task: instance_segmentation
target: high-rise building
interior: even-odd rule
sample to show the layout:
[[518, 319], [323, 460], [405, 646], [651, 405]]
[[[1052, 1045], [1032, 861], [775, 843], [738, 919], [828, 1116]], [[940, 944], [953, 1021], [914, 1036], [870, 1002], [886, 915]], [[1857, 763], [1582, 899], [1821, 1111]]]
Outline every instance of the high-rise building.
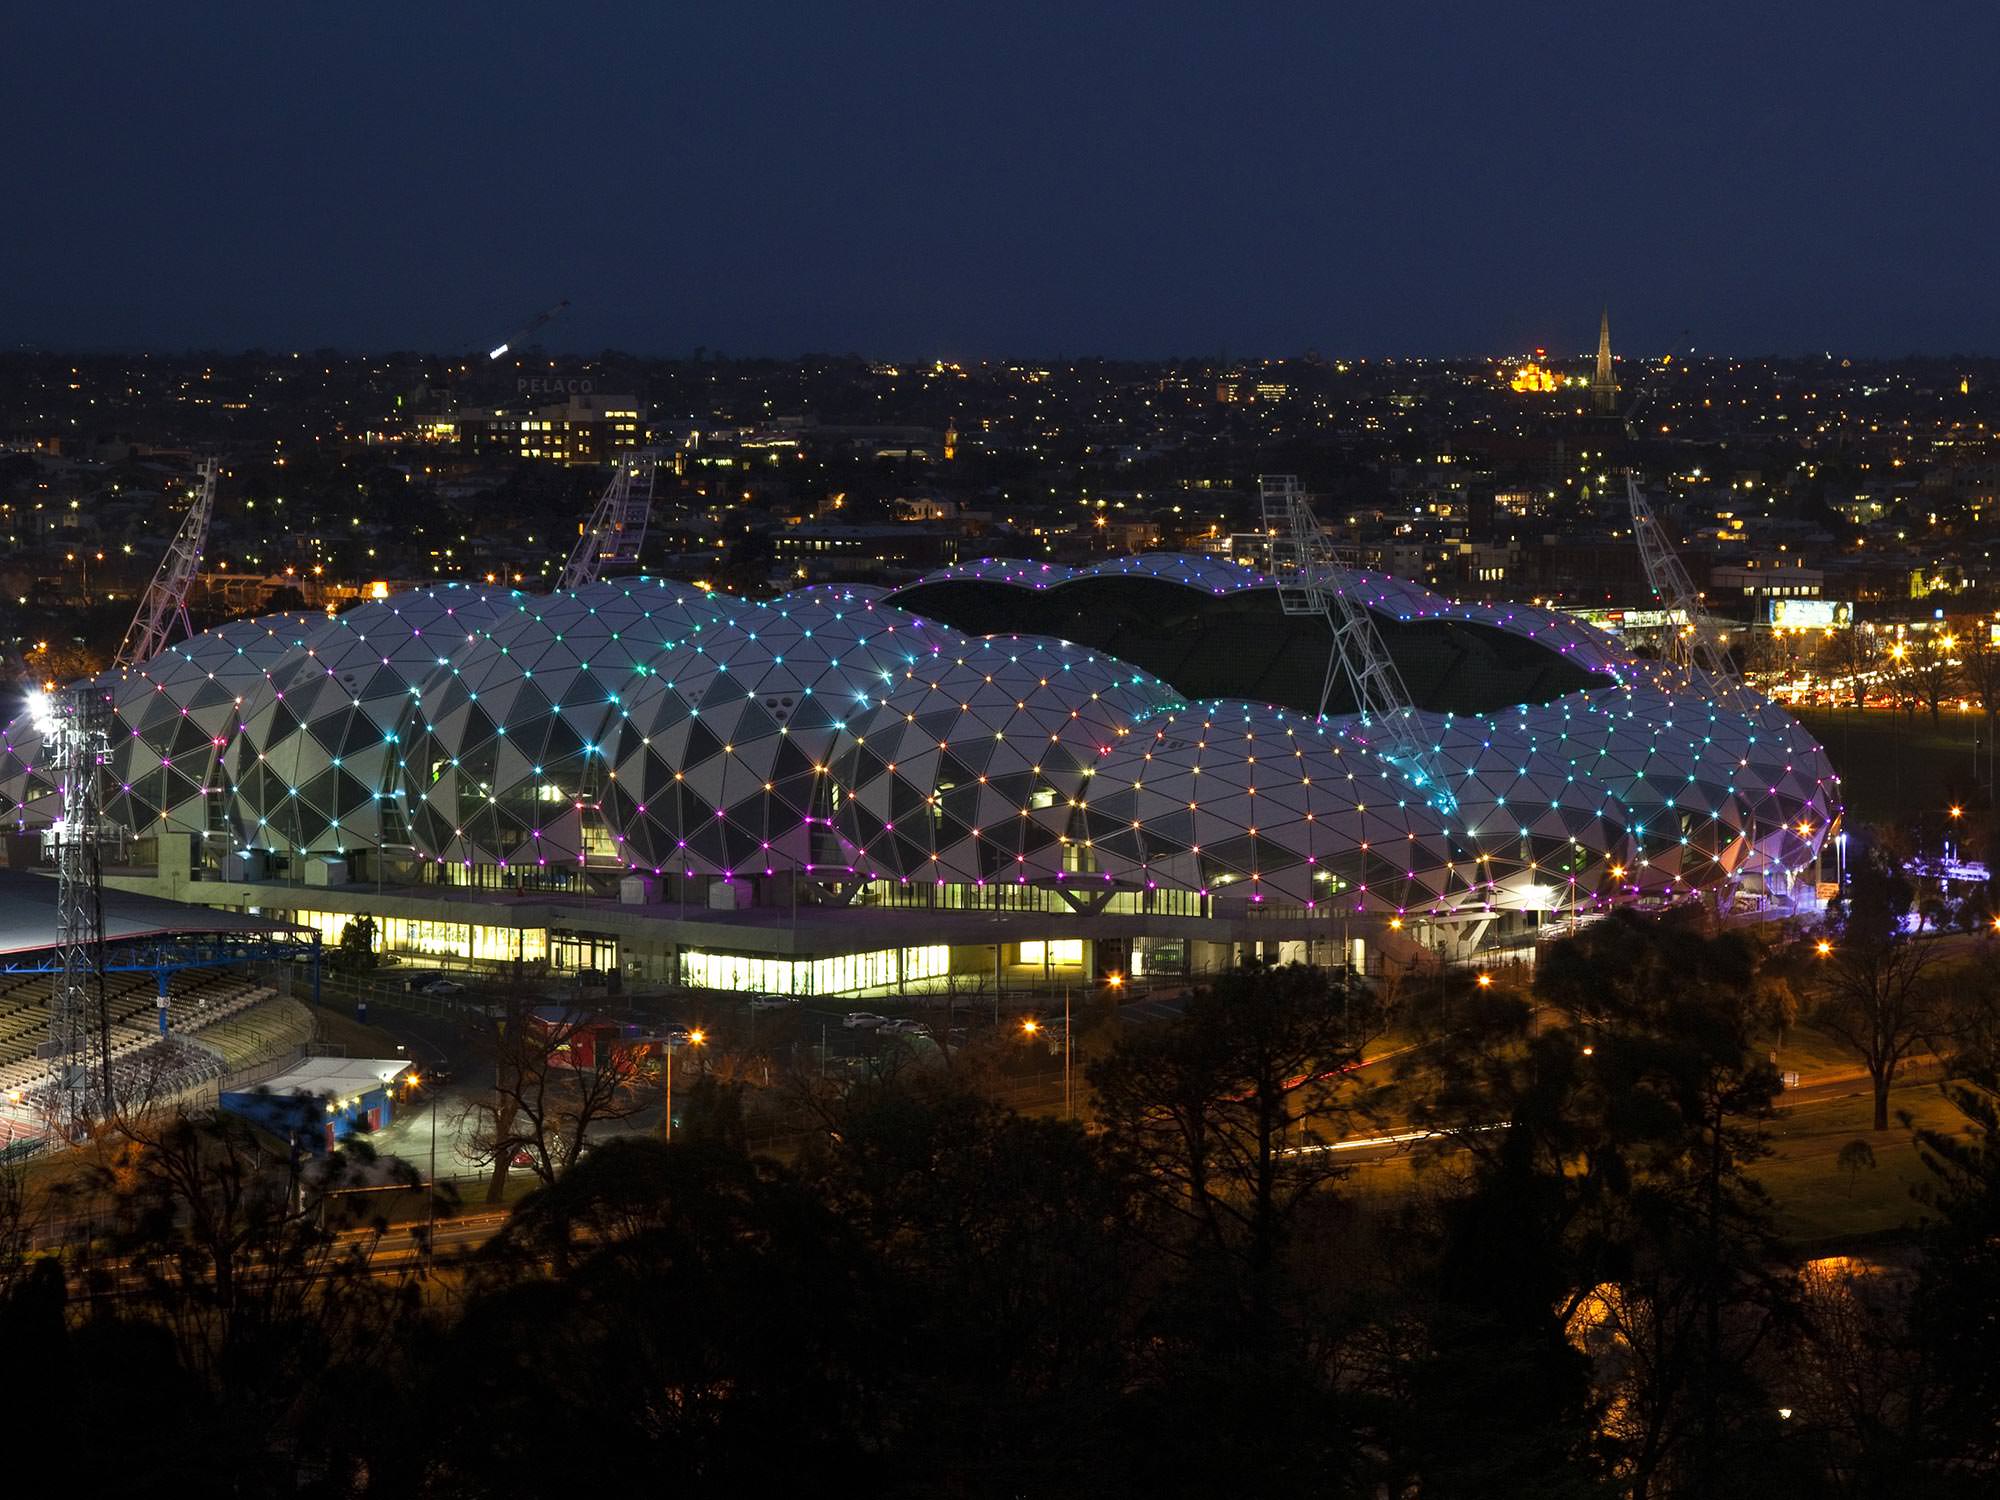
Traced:
[[1599, 414], [1616, 415], [1618, 388], [1613, 368], [1607, 307], [1602, 315], [1595, 373], [1592, 384], [1593, 407]]

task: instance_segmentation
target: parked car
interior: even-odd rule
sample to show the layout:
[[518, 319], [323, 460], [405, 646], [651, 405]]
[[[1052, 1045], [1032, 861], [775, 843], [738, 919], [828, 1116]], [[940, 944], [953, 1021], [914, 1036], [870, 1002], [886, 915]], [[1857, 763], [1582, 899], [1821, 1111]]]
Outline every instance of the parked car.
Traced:
[[748, 1002], [748, 1009], [752, 1011], [769, 1011], [790, 1009], [799, 1003], [795, 997], [772, 995], [753, 995]]
[[878, 1014], [863, 1012], [851, 1012], [844, 1017], [842, 1024], [845, 1028], [871, 1030], [883, 1027], [888, 1023], [888, 1018]]
[[447, 997], [463, 993], [464, 985], [441, 976], [429, 980], [417, 986], [418, 992], [439, 997]]
[[895, 1018], [885, 1022], [880, 1028], [881, 1034], [917, 1037], [928, 1037], [932, 1034], [930, 1028], [922, 1022], [908, 1018]]

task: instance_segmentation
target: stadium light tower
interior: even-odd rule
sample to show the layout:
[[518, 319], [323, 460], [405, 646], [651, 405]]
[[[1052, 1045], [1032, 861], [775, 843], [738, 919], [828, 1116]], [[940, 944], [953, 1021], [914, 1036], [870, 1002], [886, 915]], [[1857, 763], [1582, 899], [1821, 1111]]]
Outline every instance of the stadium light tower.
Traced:
[[106, 691], [94, 681], [86, 681], [54, 695], [33, 693], [29, 706], [61, 792], [61, 814], [44, 835], [57, 864], [57, 943], [60, 971], [51, 1002], [50, 1037], [41, 1050], [54, 1064], [47, 1109], [53, 1133], [72, 1139], [92, 1120], [109, 1114], [115, 1106], [107, 1012], [102, 991], [102, 844], [108, 833], [99, 792], [99, 774], [109, 750], [110, 707]]
[[176, 623], [184, 636], [193, 634], [185, 602], [201, 561], [215, 497], [220, 461], [210, 458], [200, 466], [197, 494], [142, 599], [113, 662], [114, 667], [129, 667], [153, 658], [167, 643]]
[[1439, 807], [1448, 812], [1456, 806], [1440, 756], [1416, 712], [1407, 689], [1366, 604], [1357, 596], [1351, 575], [1293, 475], [1261, 475], [1260, 494], [1266, 541], [1282, 609], [1287, 615], [1324, 617], [1334, 640], [1320, 695], [1319, 712], [1323, 718], [1338, 676], [1347, 678], [1362, 724], [1377, 734], [1377, 748]]
[[614, 477], [597, 504], [561, 576], [558, 590], [570, 590], [596, 582], [609, 570], [628, 570], [638, 566], [649, 519], [659, 454], [652, 450], [642, 450], [620, 456]]

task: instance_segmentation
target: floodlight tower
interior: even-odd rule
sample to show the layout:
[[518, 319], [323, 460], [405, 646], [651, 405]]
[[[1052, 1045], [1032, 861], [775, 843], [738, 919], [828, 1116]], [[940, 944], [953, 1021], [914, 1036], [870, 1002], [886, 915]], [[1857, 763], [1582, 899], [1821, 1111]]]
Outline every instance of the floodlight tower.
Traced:
[[102, 991], [102, 845], [110, 830], [103, 816], [98, 777], [109, 750], [110, 703], [106, 691], [91, 679], [53, 695], [34, 694], [30, 705], [61, 794], [61, 816], [44, 834], [57, 866], [57, 942], [60, 972], [51, 1001], [50, 1037], [41, 1052], [52, 1060], [54, 1079], [48, 1098], [50, 1125], [56, 1134], [72, 1138], [93, 1119], [109, 1114], [115, 1105], [106, 1007]]
[[113, 667], [130, 667], [153, 657], [165, 646], [176, 623], [184, 636], [193, 634], [185, 602], [200, 563], [214, 503], [220, 462], [212, 457], [201, 464], [196, 495], [142, 599], [114, 660]]
[[1444, 811], [1456, 806], [1436, 744], [1431, 743], [1395, 664], [1365, 603], [1357, 596], [1347, 568], [1292, 474], [1260, 476], [1260, 495], [1265, 534], [1282, 610], [1289, 616], [1319, 616], [1327, 620], [1333, 639], [1318, 709], [1323, 717], [1337, 679], [1345, 675], [1363, 725], [1377, 732], [1379, 748]]
[[567, 591], [595, 582], [607, 571], [637, 568], [650, 516], [658, 454], [648, 448], [620, 456], [613, 479], [598, 502], [562, 574], [558, 588]]
[[[1705, 613], [1703, 602], [1636, 480], [1629, 472], [1627, 476], [1628, 499], [1633, 529], [1650, 588], [1673, 625], [1669, 648], [1670, 659], [1684, 668], [1699, 668], [1715, 680], [1717, 700], [1736, 708], [1745, 689], [1742, 678], [1718, 640], [1718, 624]], [[1673, 624], [1675, 614], [1681, 618], [1678, 626]]]

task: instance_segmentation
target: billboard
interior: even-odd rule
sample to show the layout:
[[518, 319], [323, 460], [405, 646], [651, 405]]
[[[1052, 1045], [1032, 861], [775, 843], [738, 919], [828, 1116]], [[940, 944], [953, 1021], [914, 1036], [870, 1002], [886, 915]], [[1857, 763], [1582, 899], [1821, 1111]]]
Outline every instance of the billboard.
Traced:
[[1807, 598], [1778, 598], [1770, 600], [1770, 625], [1775, 629], [1838, 629], [1851, 627], [1854, 620], [1854, 606], [1852, 602]]

